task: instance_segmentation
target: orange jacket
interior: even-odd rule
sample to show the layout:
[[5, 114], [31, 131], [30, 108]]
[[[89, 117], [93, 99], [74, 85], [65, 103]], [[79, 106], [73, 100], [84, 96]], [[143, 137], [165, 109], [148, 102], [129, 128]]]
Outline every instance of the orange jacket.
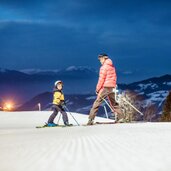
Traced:
[[107, 58], [102, 66], [101, 66], [99, 74], [99, 78], [98, 83], [96, 87], [96, 92], [98, 92], [104, 88], [105, 87], [114, 87], [112, 88], [116, 87], [116, 81], [117, 77], [116, 76], [115, 67], [113, 65], [112, 60], [108, 58], [108, 60]]

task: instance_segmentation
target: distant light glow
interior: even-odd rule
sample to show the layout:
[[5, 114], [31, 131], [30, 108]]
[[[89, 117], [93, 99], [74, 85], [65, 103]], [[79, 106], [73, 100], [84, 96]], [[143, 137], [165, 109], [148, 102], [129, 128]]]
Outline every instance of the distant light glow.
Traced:
[[3, 106], [4, 110], [9, 110], [9, 111], [13, 110], [14, 106], [15, 105], [11, 102], [7, 102], [6, 104], [5, 102], [4, 108]]

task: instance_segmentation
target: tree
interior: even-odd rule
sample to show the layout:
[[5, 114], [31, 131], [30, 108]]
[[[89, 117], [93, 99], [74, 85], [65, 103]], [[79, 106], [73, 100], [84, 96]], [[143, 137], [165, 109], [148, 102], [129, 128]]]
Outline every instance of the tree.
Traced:
[[166, 122], [171, 122], [171, 92], [170, 90], [169, 94], [166, 99], [163, 107], [163, 113], [162, 111], [161, 121]]
[[150, 122], [154, 120], [155, 118], [156, 120], [157, 112], [157, 108], [155, 104], [151, 104], [149, 103], [146, 107], [143, 112], [144, 114], [144, 121], [150, 121]]
[[127, 103], [122, 99], [124, 99], [130, 103], [138, 109], [141, 110], [141, 106], [143, 106], [143, 100], [144, 100], [143, 96], [142, 96], [135, 92], [133, 91], [128, 90], [124, 91], [121, 95], [121, 97], [120, 104], [119, 104], [124, 114], [125, 121], [127, 121], [128, 122], [141, 120], [140, 114]]

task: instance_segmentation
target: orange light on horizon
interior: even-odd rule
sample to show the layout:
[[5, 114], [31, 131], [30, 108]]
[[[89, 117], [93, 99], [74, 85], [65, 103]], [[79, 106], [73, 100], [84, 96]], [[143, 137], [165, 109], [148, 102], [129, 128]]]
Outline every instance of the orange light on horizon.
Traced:
[[14, 107], [13, 103], [9, 102], [6, 102], [8, 103], [5, 103], [3, 109], [11, 111]]

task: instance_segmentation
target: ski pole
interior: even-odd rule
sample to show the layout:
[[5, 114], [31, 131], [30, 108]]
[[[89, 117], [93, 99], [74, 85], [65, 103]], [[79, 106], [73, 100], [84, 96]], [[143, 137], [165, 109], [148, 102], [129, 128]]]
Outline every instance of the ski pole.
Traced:
[[143, 116], [143, 113], [141, 112], [134, 106], [129, 102], [123, 98], [121, 99], [129, 105], [135, 110], [142, 116]]
[[105, 98], [102, 98], [103, 100], [108, 106], [111, 110], [112, 111], [114, 110], [112, 108]]
[[118, 94], [119, 91], [117, 89], [117, 85], [115, 89], [113, 89], [113, 91], [115, 94], [115, 100], [117, 103], [121, 103], [120, 102], [121, 99], [129, 105], [135, 110], [142, 116], [143, 116], [143, 113], [141, 112], [134, 106], [123, 97], [122, 98], [120, 94]]
[[58, 119], [57, 123], [58, 125], [61, 117], [61, 111]]
[[110, 105], [105, 98], [104, 98], [100, 96], [102, 99], [104, 101], [114, 114], [115, 118], [116, 121], [117, 119], [117, 115]]
[[66, 106], [63, 107], [67, 110], [67, 111], [72, 117], [74, 119], [78, 126], [80, 126], [80, 125], [74, 117]]
[[104, 106], [104, 108], [107, 120], [109, 118], [107, 112], [106, 106]]
[[117, 90], [117, 85], [116, 88], [113, 89], [113, 90], [115, 97], [115, 101], [120, 104], [120, 96], [118, 94], [119, 90]]
[[114, 110], [113, 108], [112, 110], [112, 108], [105, 98], [104, 98], [100, 95], [99, 94], [100, 97], [107, 105], [114, 114], [115, 118], [116, 121], [117, 119], [117, 115]]

